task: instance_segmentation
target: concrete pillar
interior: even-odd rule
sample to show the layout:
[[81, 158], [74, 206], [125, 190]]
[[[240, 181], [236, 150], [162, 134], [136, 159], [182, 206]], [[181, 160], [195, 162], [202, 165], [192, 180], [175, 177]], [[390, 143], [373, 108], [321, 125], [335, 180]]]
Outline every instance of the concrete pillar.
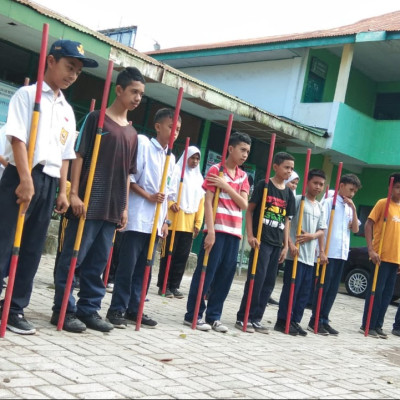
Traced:
[[351, 67], [354, 51], [354, 44], [345, 44], [343, 48], [341, 61], [339, 71], [336, 87], [334, 98], [334, 102], [339, 102], [344, 103], [346, 95], [348, 83]]

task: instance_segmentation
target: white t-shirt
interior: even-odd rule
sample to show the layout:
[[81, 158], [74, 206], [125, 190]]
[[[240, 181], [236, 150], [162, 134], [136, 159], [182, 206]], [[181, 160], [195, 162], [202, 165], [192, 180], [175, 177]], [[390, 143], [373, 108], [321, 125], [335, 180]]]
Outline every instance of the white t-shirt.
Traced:
[[[75, 140], [76, 124], [75, 117], [72, 108], [68, 103], [61, 91], [56, 99], [54, 99], [54, 91], [43, 81], [42, 95], [40, 105], [40, 114], [32, 168], [39, 164], [44, 165], [43, 172], [52, 177], [60, 178], [60, 170], [63, 160], [75, 159], [74, 144]], [[7, 138], [4, 156], [14, 166], [15, 162], [11, 146], [11, 138], [15, 137], [28, 144], [30, 135], [31, 123], [36, 93], [36, 84], [28, 86], [24, 86], [17, 90], [10, 100], [5, 133]]]

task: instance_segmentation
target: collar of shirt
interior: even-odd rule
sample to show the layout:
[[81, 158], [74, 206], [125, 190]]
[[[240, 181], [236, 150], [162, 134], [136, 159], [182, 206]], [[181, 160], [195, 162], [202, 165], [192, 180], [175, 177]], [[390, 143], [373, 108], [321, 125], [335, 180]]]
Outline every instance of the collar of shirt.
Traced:
[[[54, 92], [52, 88], [44, 81], [43, 80], [42, 92], [52, 96], [53, 100], [54, 98]], [[56, 99], [55, 98], [55, 102], [60, 102], [64, 104], [66, 103], [65, 97], [62, 91], [60, 90], [59, 89], [59, 93]]]
[[156, 140], [158, 139], [152, 138], [151, 139], [151, 143], [160, 151], [164, 151], [162, 152], [167, 153], [168, 147], [167, 145], [165, 148], [162, 148], [161, 144]]

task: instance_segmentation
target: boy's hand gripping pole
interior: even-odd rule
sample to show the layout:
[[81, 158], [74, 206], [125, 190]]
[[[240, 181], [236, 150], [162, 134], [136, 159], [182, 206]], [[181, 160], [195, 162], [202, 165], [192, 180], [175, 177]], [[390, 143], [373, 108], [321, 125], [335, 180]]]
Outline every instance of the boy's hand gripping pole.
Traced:
[[[179, 211], [174, 214], [172, 225], [171, 237], [168, 252], [166, 265], [162, 289], [162, 296], [166, 297], [165, 296], [168, 279], [173, 249], [176, 231], [179, 215]], [[188, 136], [186, 139], [182, 168], [179, 186], [176, 204], [180, 207], [181, 198], [182, 194], [183, 186], [184, 175], [187, 161], [187, 156], [190, 139]]]
[[[196, 330], [198, 315], [202, 298], [204, 283], [209, 256], [210, 251], [208, 248], [205, 252], [203, 260], [203, 264], [199, 282], [199, 284], [196, 301], [191, 328]], [[219, 170], [219, 176], [222, 177], [226, 161], [226, 157], [233, 120], [233, 114], [230, 114], [229, 116], [222, 155], [221, 162]], [[213, 204], [213, 220], [215, 223], [215, 219], [219, 198], [220, 192], [220, 188], [217, 187], [214, 195]]]
[[[43, 23], [41, 46], [39, 58], [39, 62], [36, 89], [36, 94], [31, 123], [28, 148], [28, 166], [30, 171], [32, 171], [34, 151], [35, 151], [37, 134], [40, 114], [40, 106], [46, 62], [49, 26], [46, 22], [44, 25]], [[10, 262], [8, 283], [5, 296], [2, 313], [2, 318], [0, 328], [0, 337], [4, 338], [7, 325], [9, 312], [15, 279], [16, 272], [19, 256], [22, 235], [25, 218], [25, 214], [23, 211], [25, 204], [21, 202], [19, 209], [13, 247], [12, 252], [12, 256]]]
[[[91, 162], [84, 197], [84, 202], [85, 210], [88, 210], [89, 202], [94, 178], [102, 134], [110, 87], [112, 79], [113, 66], [113, 62], [110, 60], [108, 64], [108, 68], [104, 88], [98, 123]], [[74, 275], [76, 265], [78, 258], [85, 222], [85, 218], [81, 215], [79, 222], [74, 245], [73, 254], [71, 260], [69, 271], [65, 288], [57, 326], [58, 331], [62, 330], [63, 327]]]
[[[153, 264], [154, 259], [153, 255], [156, 236], [157, 235], [158, 221], [161, 209], [161, 203], [157, 203], [149, 245], [147, 257], [147, 262], [144, 273], [140, 301], [136, 321], [136, 331], [140, 330], [141, 323], [143, 314], [144, 304], [146, 296], [150, 271]], [[182, 86], [179, 90], [174, 114], [172, 127], [163, 171], [159, 193], [164, 193], [166, 184], [169, 166], [175, 135], [177, 125], [183, 96], [183, 89]]]
[[265, 180], [259, 218], [256, 238], [259, 245], [255, 245], [251, 272], [249, 283], [247, 299], [244, 317], [243, 322], [243, 332], [246, 332], [248, 320], [251, 304], [253, 291], [258, 259], [259, 252], [259, 248], [261, 241], [262, 228], [263, 224], [265, 210], [267, 201], [268, 191], [268, 187], [270, 176], [274, 151], [276, 136], [275, 132], [271, 136], [271, 140], [270, 145]]
[[[368, 311], [364, 334], [366, 338], [368, 336], [373, 306], [377, 281], [379, 270], [380, 263], [376, 263], [375, 265], [373, 281], [371, 291]], [[379, 243], [378, 253], [379, 257], [381, 256], [384, 238], [386, 227], [390, 203], [392, 192], [393, 187], [394, 177], [391, 177], [388, 192], [388, 194], [385, 207], [384, 216], [381, 235]]]
[[[332, 230], [335, 211], [336, 202], [340, 183], [341, 174], [342, 172], [343, 162], [339, 162], [335, 186], [335, 190], [333, 198], [332, 207], [329, 221], [327, 237], [325, 245], [325, 254], [327, 258], [328, 256], [331, 236]], [[319, 320], [321, 304], [323, 292], [323, 288], [325, 279], [326, 269], [327, 263], [323, 263], [319, 284], [318, 295], [315, 315], [314, 332], [316, 335], [318, 332]]]
[[[291, 282], [289, 294], [288, 305], [285, 328], [285, 334], [288, 334], [291, 322], [294, 292], [298, 261], [300, 245], [296, 239], [296, 244], [297, 252], [293, 260], [293, 265], [291, 278]], [[298, 217], [298, 223], [297, 227], [296, 238], [301, 234], [302, 230], [302, 224], [304, 211], [306, 190], [308, 179], [309, 166], [310, 162], [311, 152], [311, 148], [307, 149], [306, 162], [305, 166], [303, 184], [300, 205]]]

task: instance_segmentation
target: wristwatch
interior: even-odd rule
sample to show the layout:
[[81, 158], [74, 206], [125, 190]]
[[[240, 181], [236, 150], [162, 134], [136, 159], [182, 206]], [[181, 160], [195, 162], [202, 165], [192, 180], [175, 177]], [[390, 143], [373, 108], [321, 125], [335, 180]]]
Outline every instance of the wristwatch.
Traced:
[[172, 224], [172, 221], [167, 219], [163, 222], [169, 226], [173, 225]]

